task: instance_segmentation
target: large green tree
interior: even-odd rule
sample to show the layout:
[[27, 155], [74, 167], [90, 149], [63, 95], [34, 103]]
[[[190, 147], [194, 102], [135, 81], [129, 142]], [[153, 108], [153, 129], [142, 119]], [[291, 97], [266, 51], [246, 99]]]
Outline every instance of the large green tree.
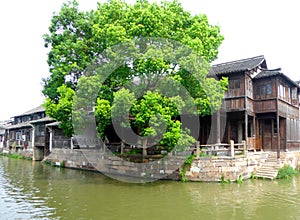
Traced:
[[[181, 104], [182, 100], [173, 94], [166, 94], [170, 91], [163, 91], [165, 87], [161, 85], [159, 90], [148, 89], [159, 83], [163, 84], [162, 77], [182, 84], [193, 98], [193, 102], [197, 107], [197, 115], [208, 115], [220, 107], [222, 97], [227, 85], [226, 79], [222, 79], [220, 83], [212, 79], [205, 79], [209, 66], [205, 65], [216, 59], [219, 47], [223, 39], [218, 26], [210, 25], [205, 15], [192, 15], [182, 7], [178, 1], [155, 3], [150, 3], [146, 0], [138, 0], [134, 5], [118, 0], [111, 0], [105, 3], [99, 3], [96, 10], [84, 12], [78, 10], [78, 3], [74, 1], [63, 5], [60, 11], [53, 16], [49, 29], [49, 33], [44, 36], [45, 46], [50, 48], [48, 59], [50, 77], [43, 79], [44, 85], [43, 93], [47, 99], [45, 105], [47, 114], [61, 122], [60, 126], [69, 136], [74, 131], [71, 124], [73, 97], [80, 79], [88, 83], [83, 74], [92, 63], [100, 64], [99, 57], [103, 52], [113, 46], [133, 39], [145, 37], [152, 37], [172, 40], [189, 48], [193, 51], [193, 55], [187, 52], [187, 56], [183, 59], [184, 48], [177, 53], [167, 51], [159, 45], [143, 49], [143, 54], [132, 52], [137, 56], [113, 71], [107, 79], [101, 85], [95, 107], [95, 116], [98, 122], [98, 130], [101, 135], [105, 134], [105, 130], [111, 123], [111, 112], [118, 117], [117, 107], [125, 97], [133, 97], [128, 90], [117, 91], [129, 81], [137, 78], [140, 80], [141, 90], [150, 90], [135, 101], [131, 101], [133, 105], [129, 110], [131, 117], [131, 125], [139, 128], [139, 135], [144, 136], [149, 135], [156, 136], [153, 127], [159, 128], [161, 120], [168, 125], [165, 135], [161, 140], [161, 144], [169, 144], [179, 140], [185, 132], [180, 132], [181, 125], [178, 117], [180, 113], [179, 106], [188, 108], [189, 103]], [[194, 56], [201, 57], [201, 63], [200, 67]], [[154, 115], [160, 115], [160, 122]], [[177, 103], [176, 108], [172, 107], [172, 103]], [[150, 121], [154, 123], [152, 127], [148, 125]], [[178, 55], [179, 63], [175, 62]], [[162, 92], [166, 95], [158, 94]]]

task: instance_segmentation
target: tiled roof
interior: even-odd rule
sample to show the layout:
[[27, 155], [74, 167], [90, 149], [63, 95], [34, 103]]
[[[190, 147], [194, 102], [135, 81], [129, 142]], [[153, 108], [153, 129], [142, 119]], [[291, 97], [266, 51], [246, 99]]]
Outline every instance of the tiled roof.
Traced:
[[253, 78], [256, 79], [257, 79], [269, 77], [280, 75], [282, 75], [284, 74], [279, 71], [281, 70], [264, 70], [262, 71]]
[[279, 76], [283, 78], [287, 81], [291, 83], [293, 85], [299, 88], [300, 90], [299, 84], [291, 79], [287, 76], [281, 72], [280, 73], [280, 69], [275, 69], [277, 70], [264, 70], [262, 71], [253, 78], [254, 80], [259, 79], [270, 77], [277, 76]]
[[47, 126], [45, 127], [55, 127], [59, 125], [61, 123], [59, 122], [53, 122], [45, 125]]
[[45, 108], [41, 105], [37, 107], [23, 113], [23, 114], [17, 115], [14, 117], [18, 116], [29, 115], [36, 113], [45, 111]]
[[265, 59], [263, 55], [259, 56], [249, 58], [233, 61], [219, 64], [213, 65], [209, 73], [210, 76], [216, 75], [227, 74], [236, 72], [245, 71], [251, 70], [261, 65], [265, 68], [267, 67]]
[[45, 122], [52, 122], [55, 120], [51, 118], [52, 117], [47, 116], [46, 117], [39, 119], [31, 121], [30, 122], [31, 124]]
[[24, 122], [12, 125], [6, 127], [6, 129], [10, 130], [11, 129], [16, 129], [20, 128], [31, 127], [29, 120], [28, 122]]
[[19, 123], [17, 124], [11, 125], [6, 127], [6, 129], [10, 130], [11, 129], [16, 129], [28, 127], [32, 127], [32, 124], [44, 122], [47, 123], [47, 122], [51, 122], [55, 121], [51, 118], [47, 116], [45, 117], [40, 119], [24, 122]]

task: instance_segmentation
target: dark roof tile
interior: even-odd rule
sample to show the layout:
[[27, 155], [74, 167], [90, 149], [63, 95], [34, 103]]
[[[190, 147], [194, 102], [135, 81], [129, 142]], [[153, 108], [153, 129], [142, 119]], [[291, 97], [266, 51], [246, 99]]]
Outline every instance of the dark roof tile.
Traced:
[[219, 64], [213, 65], [209, 73], [210, 76], [217, 75], [227, 74], [236, 72], [245, 71], [251, 70], [263, 64], [264, 64], [263, 67], [266, 68], [266, 63], [265, 59], [263, 55], [259, 56], [249, 58], [233, 61]]
[[40, 112], [44, 112], [45, 110], [45, 108], [41, 105], [35, 108], [25, 112], [22, 114], [14, 116], [15, 117], [27, 115], [29, 115]]
[[281, 72], [280, 73], [280, 69], [275, 69], [277, 70], [264, 70], [262, 71], [253, 78], [254, 80], [270, 77], [279, 76], [283, 78], [290, 83], [295, 86], [299, 88], [300, 90], [299, 84], [291, 79], [287, 76]]

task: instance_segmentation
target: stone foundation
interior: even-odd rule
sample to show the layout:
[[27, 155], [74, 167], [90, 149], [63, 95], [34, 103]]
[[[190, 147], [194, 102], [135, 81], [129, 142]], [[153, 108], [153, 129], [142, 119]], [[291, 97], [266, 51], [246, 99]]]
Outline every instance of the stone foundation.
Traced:
[[[44, 162], [52, 163], [58, 166], [62, 166], [69, 168], [81, 169], [86, 170], [96, 171], [100, 170], [103, 174], [107, 173], [110, 176], [122, 176], [127, 177], [140, 178], [144, 179], [146, 178], [155, 180], [156, 179], [165, 179], [178, 180], [180, 179], [179, 170], [180, 165], [185, 161], [185, 156], [179, 159], [175, 157], [167, 161], [160, 160], [157, 158], [149, 156], [145, 157], [146, 161], [151, 162], [151, 165], [147, 163], [130, 163], [126, 161], [127, 157], [125, 158], [109, 157], [104, 157], [97, 151], [91, 149], [87, 150], [75, 149], [53, 149], [50, 155], [44, 159]], [[96, 165], [101, 166], [101, 168], [97, 169]], [[88, 155], [89, 160], [87, 160], [85, 155]]]
[[[46, 158], [44, 160], [56, 165], [70, 168], [94, 171], [99, 171], [93, 166], [93, 162], [88, 161], [85, 156], [85, 154], [89, 154], [88, 158], [92, 161], [101, 161], [101, 172], [110, 174], [111, 175], [138, 178], [144, 177], [158, 179], [163, 174], [169, 174], [163, 179], [180, 180], [178, 165], [184, 164], [175, 159], [166, 162], [162, 165], [160, 160], [154, 161], [150, 167], [151, 168], [143, 169], [137, 168], [138, 165], [143, 166], [143, 163], [129, 164], [124, 160], [118, 160], [113, 157], [102, 158], [99, 160], [99, 152], [93, 152], [93, 150], [67, 149], [53, 149], [50, 155]], [[261, 167], [268, 157], [269, 153], [267, 152], [249, 152], [246, 157], [242, 155], [234, 158], [228, 157], [217, 157], [207, 158], [205, 157], [193, 160], [190, 169], [186, 171], [185, 177], [190, 181], [197, 181], [216, 182], [220, 181], [223, 175], [224, 180], [236, 181], [240, 176], [244, 179], [250, 178], [252, 173]], [[300, 152], [281, 152], [281, 163], [290, 165], [295, 168], [300, 166]], [[147, 158], [148, 161], [152, 159]]]
[[222, 176], [225, 180], [236, 181], [240, 176], [244, 179], [247, 179], [251, 177], [251, 173], [255, 172], [262, 164], [268, 156], [268, 154], [264, 152], [259, 152], [257, 153], [248, 153], [247, 157], [243, 156], [236, 156], [235, 158], [225, 157], [217, 157], [207, 158], [203, 157], [203, 158], [196, 159], [192, 162], [190, 170], [186, 172], [186, 178], [191, 181], [212, 181], [216, 182], [221, 180]]
[[3, 148], [2, 151], [3, 155], [12, 154], [17, 154], [21, 156], [23, 156], [26, 158], [24, 159], [28, 159], [32, 160], [33, 156], [33, 150], [31, 149], [26, 150], [14, 148], [10, 149], [10, 150], [6, 148]]
[[[191, 165], [190, 170], [186, 171], [186, 177], [189, 181], [193, 181], [216, 182], [220, 181], [223, 175], [224, 180], [236, 181], [240, 176], [244, 179], [249, 179], [254, 172], [261, 167], [266, 160], [269, 154], [268, 152], [249, 152], [246, 157], [244, 156], [236, 156], [235, 158], [225, 157], [200, 158], [193, 161]], [[300, 151], [293, 151], [291, 152], [281, 152], [280, 162], [282, 166], [286, 164], [294, 168], [300, 168]]]

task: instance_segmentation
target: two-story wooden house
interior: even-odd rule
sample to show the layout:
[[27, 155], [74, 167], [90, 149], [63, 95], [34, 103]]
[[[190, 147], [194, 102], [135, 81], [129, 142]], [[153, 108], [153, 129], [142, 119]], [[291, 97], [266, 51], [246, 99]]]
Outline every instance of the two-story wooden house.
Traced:
[[5, 141], [6, 139], [5, 147], [11, 150], [16, 150], [14, 151], [22, 150], [26, 150], [33, 151], [33, 155], [35, 160], [41, 160], [49, 147], [49, 137], [45, 124], [55, 121], [47, 116], [46, 117], [44, 106], [39, 106], [20, 115], [14, 116], [11, 125], [5, 127]]
[[[210, 72], [210, 77], [228, 77], [229, 86], [223, 101], [222, 107], [220, 111], [224, 115], [225, 125], [224, 134], [220, 141], [227, 143], [231, 140], [239, 142], [245, 139], [249, 148], [277, 151], [289, 149], [300, 149], [299, 120], [299, 98], [300, 88], [298, 84], [279, 71], [281, 69], [268, 70], [264, 55], [250, 58], [214, 65], [213, 65]], [[219, 121], [222, 121], [222, 117]]]

